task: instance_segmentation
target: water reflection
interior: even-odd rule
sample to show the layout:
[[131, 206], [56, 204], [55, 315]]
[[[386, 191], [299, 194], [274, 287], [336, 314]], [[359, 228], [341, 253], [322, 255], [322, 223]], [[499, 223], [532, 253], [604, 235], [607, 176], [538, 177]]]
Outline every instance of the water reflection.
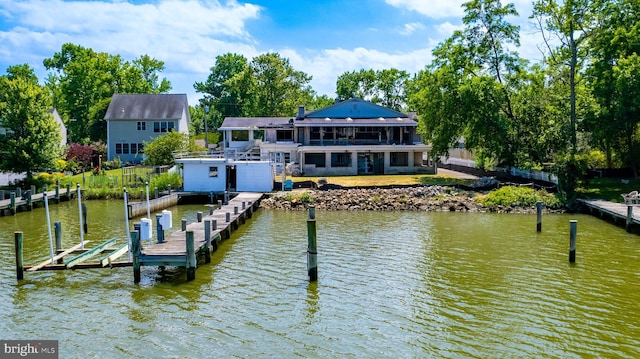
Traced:
[[[210, 264], [199, 263], [195, 280], [188, 283], [183, 269], [143, 267], [141, 284], [134, 284], [132, 268], [26, 273], [26, 280], [16, 285], [13, 258], [13, 227], [18, 221], [25, 232], [25, 259], [28, 265], [48, 257], [48, 243], [41, 210], [0, 219], [0, 280], [4, 289], [0, 294], [1, 329], [7, 338], [38, 338], [44, 333], [54, 333], [61, 342], [64, 357], [138, 357], [142, 347], [148, 357], [212, 357], [220, 353], [232, 357], [544, 357], [640, 357], [640, 290], [640, 274], [636, 266], [640, 257], [640, 238], [592, 217], [579, 216], [577, 265], [568, 264], [568, 220], [575, 216], [551, 215], [543, 217], [543, 233], [535, 232], [535, 216], [450, 213], [384, 212], [318, 212], [318, 282], [309, 282], [306, 269], [306, 213], [261, 210], [214, 253]], [[121, 201], [88, 202], [90, 239], [96, 244], [111, 236], [125, 236]], [[54, 220], [62, 220], [65, 246], [77, 244], [77, 208], [63, 204], [58, 206]], [[174, 209], [176, 224], [182, 218], [193, 220], [202, 206], [181, 206]], [[206, 341], [206, 345], [194, 345], [194, 338]]]

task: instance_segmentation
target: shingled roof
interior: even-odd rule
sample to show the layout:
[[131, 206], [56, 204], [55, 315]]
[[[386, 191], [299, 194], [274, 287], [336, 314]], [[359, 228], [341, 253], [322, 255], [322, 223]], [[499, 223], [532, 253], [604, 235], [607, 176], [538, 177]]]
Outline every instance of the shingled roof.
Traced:
[[190, 118], [186, 94], [114, 94], [105, 116], [105, 120], [170, 120], [181, 119], [184, 110], [189, 121]]

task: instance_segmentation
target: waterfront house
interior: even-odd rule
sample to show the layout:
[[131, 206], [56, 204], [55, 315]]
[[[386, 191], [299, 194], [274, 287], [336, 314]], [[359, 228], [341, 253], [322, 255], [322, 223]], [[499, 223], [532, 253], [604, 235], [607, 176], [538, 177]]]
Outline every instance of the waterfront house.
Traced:
[[430, 146], [424, 144], [417, 132], [417, 120], [415, 114], [406, 114], [357, 98], [353, 98], [316, 111], [307, 112], [300, 106], [296, 117], [227, 117], [219, 129], [223, 134], [222, 147], [227, 157], [242, 160], [260, 159], [290, 164], [291, 173], [295, 175], [322, 176], [385, 174], [436, 173], [436, 168], [429, 156]]
[[118, 156], [123, 162], [140, 163], [144, 157], [144, 142], [148, 142], [168, 132], [176, 131], [184, 133], [189, 133], [190, 113], [186, 94], [114, 94], [104, 118], [107, 124], [107, 159], [112, 160]]

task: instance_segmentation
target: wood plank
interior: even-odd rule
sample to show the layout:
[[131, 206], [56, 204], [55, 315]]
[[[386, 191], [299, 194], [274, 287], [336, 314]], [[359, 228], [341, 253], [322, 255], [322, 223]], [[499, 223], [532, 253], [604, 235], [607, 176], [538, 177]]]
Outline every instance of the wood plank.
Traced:
[[116, 238], [112, 238], [80, 255], [76, 256], [72, 258], [66, 263], [65, 263], [67, 268], [71, 268], [78, 264], [87, 260], [100, 252], [106, 247], [116, 241]]
[[110, 264], [116, 259], [128, 252], [128, 244], [126, 243], [124, 244], [123, 244], [118, 248], [109, 254], [101, 258], [99, 261], [103, 267], [109, 264]]
[[[81, 269], [100, 268], [104, 267], [98, 262], [89, 262], [87, 263], [80, 263], [74, 266], [74, 269]], [[39, 270], [64, 270], [68, 269], [65, 264], [55, 264], [53, 265], [47, 265]], [[132, 262], [128, 261], [119, 261], [117, 262], [112, 262], [110, 267], [128, 267], [132, 266]], [[24, 269], [30, 269], [30, 266], [25, 266]]]
[[[68, 254], [69, 254], [81, 248], [83, 244], [77, 244], [77, 245], [70, 248], [54, 256], [53, 259], [54, 262]], [[37, 265], [31, 267], [26, 271], [35, 271], [39, 270], [39, 269], [51, 264], [51, 259], [49, 259]], [[85, 241], [84, 243], [85, 245], [91, 241]]]

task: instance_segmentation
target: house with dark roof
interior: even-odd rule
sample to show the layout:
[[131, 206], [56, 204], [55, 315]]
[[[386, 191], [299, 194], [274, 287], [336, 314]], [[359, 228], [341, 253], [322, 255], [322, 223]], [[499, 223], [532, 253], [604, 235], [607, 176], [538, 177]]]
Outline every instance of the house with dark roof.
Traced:
[[421, 137], [417, 132], [417, 119], [415, 114], [406, 114], [357, 98], [353, 98], [316, 111], [306, 113], [303, 107], [299, 107], [297, 117], [253, 117], [249, 118], [227, 117], [219, 129], [223, 134], [223, 146], [225, 157], [237, 160], [246, 160], [257, 159], [275, 161], [279, 158], [288, 164], [293, 175], [325, 176], [379, 174], [436, 173], [436, 168], [429, 156], [430, 146], [423, 143]]
[[124, 162], [139, 163], [144, 159], [144, 142], [148, 142], [168, 132], [176, 131], [184, 133], [189, 133], [190, 113], [186, 94], [114, 94], [104, 118], [107, 124], [107, 153], [108, 161], [118, 157]]

